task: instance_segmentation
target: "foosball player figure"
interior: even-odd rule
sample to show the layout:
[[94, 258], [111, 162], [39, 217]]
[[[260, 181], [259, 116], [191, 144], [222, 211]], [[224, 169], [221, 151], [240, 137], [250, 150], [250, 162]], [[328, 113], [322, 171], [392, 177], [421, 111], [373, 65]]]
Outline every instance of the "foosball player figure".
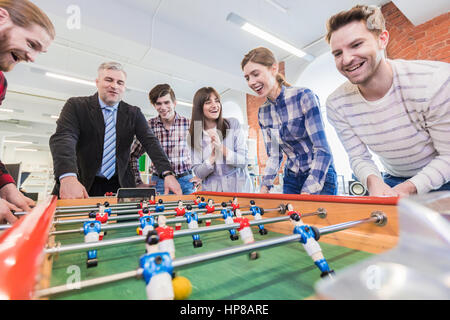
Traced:
[[[225, 221], [226, 224], [233, 224], [233, 214], [229, 208], [227, 208], [227, 206], [226, 202], [222, 202], [222, 207], [221, 212], [222, 216]], [[233, 242], [234, 241], [239, 239], [239, 237], [236, 233], [236, 231], [235, 229], [231, 229], [229, 230], [230, 234], [230, 238]]]
[[193, 203], [194, 201], [194, 205], [198, 205], [200, 202], [200, 196], [198, 196], [194, 199]]
[[175, 247], [173, 237], [174, 239], [174, 229], [166, 224], [166, 217], [162, 215], [158, 217], [158, 226], [155, 230], [157, 231], [159, 238], [159, 247], [160, 251], [165, 252], [165, 251], [169, 253], [172, 259], [175, 259]]
[[[205, 214], [213, 214], [215, 211], [215, 207], [212, 199], [208, 199], [208, 204], [205, 206], [206, 212]], [[205, 219], [206, 226], [210, 226], [211, 224], [211, 219], [207, 219], [206, 221]]]
[[[236, 217], [233, 219], [234, 223], [238, 223], [241, 225], [238, 229], [240, 235], [244, 243], [245, 244], [249, 244], [255, 242], [254, 238], [250, 225], [248, 218], [242, 216], [240, 209], [236, 209], [235, 213]], [[254, 251], [249, 253], [249, 257], [252, 261], [253, 260], [257, 259], [259, 256], [258, 252]]]
[[[250, 211], [254, 218], [254, 220], [261, 220], [262, 218], [263, 213], [259, 207], [255, 205], [255, 201], [251, 199], [250, 204]], [[259, 232], [261, 235], [265, 235], [268, 233], [267, 229], [264, 228], [264, 225], [258, 225], [259, 231]]]
[[142, 208], [142, 209], [138, 211], [139, 217], [143, 217], [143, 216], [151, 214], [150, 213], [150, 209], [147, 207], [146, 207]]
[[149, 203], [151, 205], [155, 205], [156, 204], [155, 197], [153, 194], [150, 198]]
[[146, 284], [146, 288], [147, 298], [150, 300], [174, 300], [174, 293], [172, 283], [173, 275], [174, 277], [173, 271], [172, 260], [168, 252], [161, 252], [158, 245], [159, 239], [158, 233], [154, 229], [147, 234], [146, 241], [146, 251], [148, 252], [140, 257], [139, 265], [143, 270], [142, 276]]
[[[108, 224], [108, 220], [109, 216], [111, 213], [111, 209], [106, 207], [110, 206], [108, 202], [106, 202], [102, 205], [103, 204], [98, 204], [98, 211], [95, 218], [98, 221], [103, 225], [104, 225]], [[101, 241], [106, 234], [106, 231], [104, 232], [100, 232], [100, 239]]]
[[158, 200], [158, 204], [156, 204], [155, 208], [155, 212], [163, 212], [164, 210], [164, 206], [163, 201], [164, 200], [160, 199]]
[[[175, 208], [176, 216], [179, 217], [184, 216], [185, 212], [186, 214], [186, 208], [185, 210], [184, 204], [182, 200], [180, 200], [179, 199], [177, 208]], [[181, 223], [176, 223], [175, 226], [175, 230], [181, 230]]]
[[145, 200], [141, 200], [143, 201], [140, 201], [138, 208], [142, 210], [143, 209], [148, 207], [149, 205], [149, 203]]
[[301, 213], [300, 213], [297, 211], [295, 211], [293, 205], [291, 203], [287, 203], [286, 206], [286, 214], [290, 216], [292, 214], [296, 213], [301, 219]]
[[330, 270], [329, 266], [322, 253], [321, 247], [317, 241], [320, 236], [319, 230], [315, 227], [303, 224], [299, 214], [297, 213], [290, 213], [290, 222], [294, 225], [294, 229], [293, 233], [301, 235], [299, 242], [302, 243], [305, 250], [312, 259], [321, 272], [321, 278], [330, 277], [334, 274], [334, 270]]
[[140, 225], [140, 227], [138, 227], [138, 234], [141, 235], [145, 236], [149, 233], [147, 232], [154, 230], [155, 223], [155, 219], [154, 216], [148, 215], [144, 216], [143, 216], [139, 219]]
[[198, 209], [205, 209], [206, 205], [205, 199], [206, 198], [202, 197], [201, 196], [200, 201], [198, 204]]
[[[84, 222], [83, 226], [84, 236], [85, 243], [89, 243], [96, 242], [100, 240], [101, 224], [99, 221], [95, 220], [92, 220]], [[87, 260], [86, 264], [88, 268], [91, 267], [97, 266], [98, 262], [97, 257], [97, 250], [96, 249], [87, 251]]]
[[[187, 210], [184, 216], [186, 219], [187, 224], [188, 222], [188, 228], [191, 229], [197, 229], [198, 227], [198, 214], [194, 211], [192, 211], [192, 207], [189, 203], [186, 207]], [[194, 248], [202, 247], [202, 242], [200, 239], [200, 235], [198, 234], [194, 234], [193, 236], [192, 234]]]
[[241, 208], [240, 207], [240, 205], [239, 205], [237, 197], [233, 197], [233, 200], [231, 206], [232, 204], [232, 209], [234, 213], [236, 210], [237, 209]]

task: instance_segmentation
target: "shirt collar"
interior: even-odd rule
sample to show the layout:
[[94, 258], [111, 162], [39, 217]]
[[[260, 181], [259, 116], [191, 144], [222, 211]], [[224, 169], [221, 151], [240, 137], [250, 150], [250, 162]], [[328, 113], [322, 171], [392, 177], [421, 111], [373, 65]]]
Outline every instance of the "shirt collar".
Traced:
[[119, 102], [112, 106], [109, 106], [102, 101], [100, 97], [98, 97], [99, 102], [101, 109], [109, 109], [115, 111], [117, 110], [118, 106], [121, 103]]
[[268, 98], [267, 97], [267, 102], [271, 104], [277, 104], [280, 100], [281, 102], [283, 98], [284, 100], [285, 86], [286, 85], [281, 85], [281, 89], [280, 93], [277, 98], [273, 101]]

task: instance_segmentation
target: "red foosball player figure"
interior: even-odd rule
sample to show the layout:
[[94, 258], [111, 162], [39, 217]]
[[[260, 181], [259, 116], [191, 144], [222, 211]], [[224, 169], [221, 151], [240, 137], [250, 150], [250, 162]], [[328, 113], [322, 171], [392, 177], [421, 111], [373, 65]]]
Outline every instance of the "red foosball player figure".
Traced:
[[[177, 217], [184, 216], [184, 215], [186, 211], [182, 200], [180, 200], [179, 199], [177, 208], [175, 208], [176, 215]], [[175, 230], [181, 230], [181, 223], [176, 223], [175, 226]]]
[[149, 207], [143, 207], [142, 209], [138, 211], [139, 217], [144, 217], [142, 216], [147, 215], [151, 212], [150, 211]]
[[299, 212], [295, 211], [293, 205], [291, 203], [287, 203], [286, 206], [286, 215], [290, 215], [289, 216], [294, 213], [298, 214], [301, 219], [301, 214]]
[[[238, 229], [240, 235], [245, 245], [246, 244], [252, 243], [255, 241], [254, 238], [250, 225], [248, 218], [242, 216], [240, 209], [236, 209], [235, 213], [236, 217], [233, 219], [234, 223], [238, 223], [241, 225]], [[258, 252], [254, 251], [254, 252], [249, 253], [249, 257], [252, 261], [253, 260], [257, 259], [259, 256]]]
[[199, 204], [201, 199], [200, 196], [197, 196], [193, 201], [195, 205], [198, 205]]
[[160, 251], [164, 251], [169, 252], [170, 255], [172, 259], [175, 259], [175, 247], [173, 237], [174, 239], [174, 229], [171, 227], [166, 225], [166, 217], [162, 215], [161, 214], [158, 218], [158, 227], [154, 230], [156, 230], [159, 236], [159, 247]]
[[232, 206], [233, 210], [232, 208], [233, 212], [237, 211], [235, 210], [240, 208], [240, 205], [239, 205], [237, 197], [233, 197]]
[[[98, 212], [96, 212], [95, 219], [95, 220], [99, 221], [102, 225], [103, 226], [107, 224], [108, 222], [108, 218], [111, 211], [111, 209], [109, 209], [105, 208], [109, 206], [109, 203], [105, 202], [104, 204], [98, 204]], [[102, 231], [99, 235], [99, 240], [102, 240], [106, 232]]]
[[150, 198], [149, 203], [151, 205], [155, 205], [156, 204], [155, 197], [153, 194]]
[[142, 209], [148, 207], [148, 202], [146, 200], [142, 200], [141, 202], [140, 200], [139, 206], [138, 208]]
[[[213, 214], [215, 211], [215, 207], [212, 199], [208, 199], [208, 203], [205, 207], [206, 211], [206, 214]], [[207, 219], [206, 221], [205, 219], [206, 226], [210, 226], [211, 224], [211, 219]]]

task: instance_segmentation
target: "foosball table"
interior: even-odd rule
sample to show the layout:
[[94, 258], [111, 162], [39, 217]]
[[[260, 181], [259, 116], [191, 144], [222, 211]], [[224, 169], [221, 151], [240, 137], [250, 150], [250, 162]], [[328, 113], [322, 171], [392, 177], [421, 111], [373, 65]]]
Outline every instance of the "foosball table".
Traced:
[[[396, 299], [400, 293], [411, 292], [411, 284], [389, 291], [392, 286], [409, 275], [418, 277], [424, 269], [430, 272], [425, 279], [416, 280], [415, 285], [426, 283], [434, 288], [428, 295], [449, 298], [450, 232], [447, 206], [450, 196], [438, 194], [424, 200], [387, 198], [306, 195], [250, 194], [200, 192], [193, 195], [173, 195], [157, 196], [155, 202], [119, 203], [115, 197], [92, 198], [80, 200], [58, 200], [54, 196], [35, 207], [31, 213], [23, 215], [13, 227], [4, 229], [0, 237], [0, 297], [4, 299], [88, 299], [117, 300], [158, 299], [221, 300], [296, 300], [312, 298], [339, 299]], [[172, 281], [171, 295], [164, 295], [164, 275]], [[426, 255], [440, 256], [439, 263], [426, 263]], [[415, 240], [416, 247], [410, 245], [411, 239]], [[397, 271], [397, 279], [391, 279]]]

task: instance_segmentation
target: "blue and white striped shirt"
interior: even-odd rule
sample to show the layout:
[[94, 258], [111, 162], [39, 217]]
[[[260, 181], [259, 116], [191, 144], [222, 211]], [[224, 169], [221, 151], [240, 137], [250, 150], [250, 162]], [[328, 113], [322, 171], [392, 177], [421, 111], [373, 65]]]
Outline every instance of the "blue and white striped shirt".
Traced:
[[287, 155], [286, 168], [296, 173], [300, 172], [304, 173], [310, 172], [302, 188], [301, 193], [318, 194], [322, 190], [328, 169], [333, 160], [331, 152], [327, 141], [321, 116], [319, 98], [309, 89], [305, 88], [287, 87], [283, 85], [276, 101], [267, 100], [259, 109], [258, 118], [265, 143], [268, 159], [261, 185], [272, 187], [283, 158], [283, 152]]

